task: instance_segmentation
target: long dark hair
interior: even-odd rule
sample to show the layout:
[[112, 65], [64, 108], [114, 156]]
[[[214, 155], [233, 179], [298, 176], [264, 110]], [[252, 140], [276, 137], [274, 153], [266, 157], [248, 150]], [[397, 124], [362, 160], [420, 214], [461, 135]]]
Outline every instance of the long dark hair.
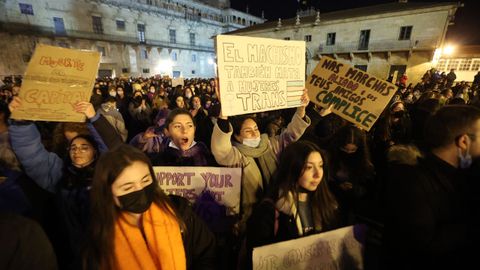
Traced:
[[[329, 146], [331, 157], [330, 161], [332, 177], [340, 168], [340, 163], [344, 162], [344, 164], [352, 175], [370, 175], [374, 172], [374, 167], [371, 161], [371, 154], [367, 143], [366, 132], [352, 125], [348, 125], [338, 129]], [[339, 149], [347, 144], [353, 144], [357, 146], [357, 149], [354, 155], [354, 162], [349, 164], [342, 160], [341, 152], [343, 152]]]
[[313, 143], [308, 141], [298, 141], [289, 145], [282, 153], [276, 175], [277, 180], [273, 192], [273, 199], [276, 201], [290, 192], [293, 194], [298, 206], [298, 179], [303, 175], [306, 162], [310, 154], [314, 152], [320, 153], [323, 161], [323, 176], [321, 181], [317, 188], [313, 193], [309, 194], [309, 204], [312, 210], [313, 219], [315, 224], [321, 224], [322, 230], [326, 230], [331, 229], [338, 225], [338, 204], [334, 195], [330, 192], [327, 181], [328, 177], [328, 163], [327, 156], [323, 150]]
[[120, 213], [119, 209], [115, 204], [111, 187], [114, 182], [123, 171], [127, 167], [131, 165], [135, 162], [142, 162], [148, 165], [155, 188], [154, 194], [154, 201], [161, 209], [175, 218], [178, 222], [182, 231], [184, 224], [175, 211], [168, 198], [159, 187], [150, 161], [146, 155], [136, 148], [126, 144], [123, 144], [118, 147], [102, 155], [97, 163], [91, 190], [91, 221], [88, 233], [89, 238], [84, 253], [84, 269], [115, 269], [116, 264], [114, 254], [114, 235], [115, 223]]

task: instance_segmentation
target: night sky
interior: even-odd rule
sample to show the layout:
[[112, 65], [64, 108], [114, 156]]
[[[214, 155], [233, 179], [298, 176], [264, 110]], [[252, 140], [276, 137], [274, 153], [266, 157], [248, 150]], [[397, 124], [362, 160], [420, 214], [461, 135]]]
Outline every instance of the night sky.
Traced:
[[[447, 35], [447, 41], [457, 44], [470, 45], [480, 45], [480, 0], [463, 0], [465, 7], [457, 9], [454, 27], [450, 25]], [[263, 9], [266, 19], [271, 20], [276, 20], [279, 18], [290, 18], [296, 16], [296, 11], [299, 6], [297, 0], [231, 0], [231, 7], [245, 12], [248, 4], [249, 13], [259, 16], [261, 16]], [[322, 12], [326, 12], [344, 9], [360, 7], [384, 3], [395, 2], [391, 0], [332, 0], [328, 1], [322, 0], [311, 0], [310, 3]], [[420, 0], [410, 1], [411, 2], [456, 2], [451, 0], [424, 1]]]

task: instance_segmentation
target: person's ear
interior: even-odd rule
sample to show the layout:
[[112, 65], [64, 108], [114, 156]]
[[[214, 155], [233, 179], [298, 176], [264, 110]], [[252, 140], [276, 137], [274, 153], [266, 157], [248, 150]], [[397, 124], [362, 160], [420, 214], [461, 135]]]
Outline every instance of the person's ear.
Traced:
[[468, 144], [470, 144], [470, 139], [468, 135], [467, 134], [463, 134], [463, 135], [458, 136], [455, 141], [456, 146], [462, 150], [467, 150], [468, 148]]
[[170, 133], [168, 129], [169, 128], [164, 127], [166, 128], [163, 129], [165, 136], [170, 137]]

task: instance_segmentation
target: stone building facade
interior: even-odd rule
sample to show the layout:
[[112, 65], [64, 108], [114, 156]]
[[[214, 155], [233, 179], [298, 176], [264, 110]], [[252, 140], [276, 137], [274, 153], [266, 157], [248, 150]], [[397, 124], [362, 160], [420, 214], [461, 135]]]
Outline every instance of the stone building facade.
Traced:
[[228, 0], [205, 0], [201, 1], [177, 0], [0, 0], [0, 68], [0, 75], [23, 74], [36, 44], [40, 43], [78, 49], [97, 50], [102, 53], [99, 76], [149, 76], [162, 75], [190, 77], [213, 77], [215, 56], [213, 36], [225, 32], [232, 31], [255, 24], [264, 23], [264, 19], [232, 9]]
[[256, 25], [230, 32], [227, 34], [253, 36], [290, 40], [306, 40], [307, 52], [306, 58], [308, 74], [312, 71], [322, 56], [326, 55], [355, 66], [381, 78], [388, 78], [390, 74], [398, 77], [406, 72], [410, 82], [418, 82], [426, 70], [434, 66], [433, 60], [435, 51], [443, 46], [447, 30], [459, 5], [455, 3], [417, 3], [402, 1], [399, 2], [377, 5], [360, 8], [324, 13], [317, 12], [316, 14], [304, 16], [298, 15], [294, 18]]

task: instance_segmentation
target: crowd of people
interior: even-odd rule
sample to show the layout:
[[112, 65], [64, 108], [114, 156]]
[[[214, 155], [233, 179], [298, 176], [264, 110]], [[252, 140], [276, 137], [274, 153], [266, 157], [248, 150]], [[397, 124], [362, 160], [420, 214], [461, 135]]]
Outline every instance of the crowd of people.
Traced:
[[[433, 69], [427, 71], [418, 85], [409, 84], [406, 75], [397, 81], [398, 90], [372, 129], [367, 132], [349, 123], [326, 108], [318, 107], [310, 101], [305, 88], [299, 108], [228, 117], [221, 114], [221, 92], [215, 79], [186, 79], [183, 85], [173, 86], [170, 78], [97, 78], [90, 101], [76, 103], [73, 110], [86, 116], [85, 123], [28, 121], [10, 119], [10, 113], [22, 106], [20, 76], [6, 77], [0, 90], [0, 236], [2, 242], [1, 269], [252, 269], [252, 248], [328, 231], [358, 223], [366, 223], [369, 231], [364, 252], [365, 269], [428, 269], [461, 268], [474, 258], [480, 220], [480, 195], [477, 183], [480, 175], [480, 72], [472, 83], [455, 82], [454, 71], [443, 75]], [[206, 223], [195, 205], [178, 196], [165, 194], [158, 185], [152, 166], [189, 166], [238, 167], [242, 169], [240, 214], [226, 217], [226, 230]]]

